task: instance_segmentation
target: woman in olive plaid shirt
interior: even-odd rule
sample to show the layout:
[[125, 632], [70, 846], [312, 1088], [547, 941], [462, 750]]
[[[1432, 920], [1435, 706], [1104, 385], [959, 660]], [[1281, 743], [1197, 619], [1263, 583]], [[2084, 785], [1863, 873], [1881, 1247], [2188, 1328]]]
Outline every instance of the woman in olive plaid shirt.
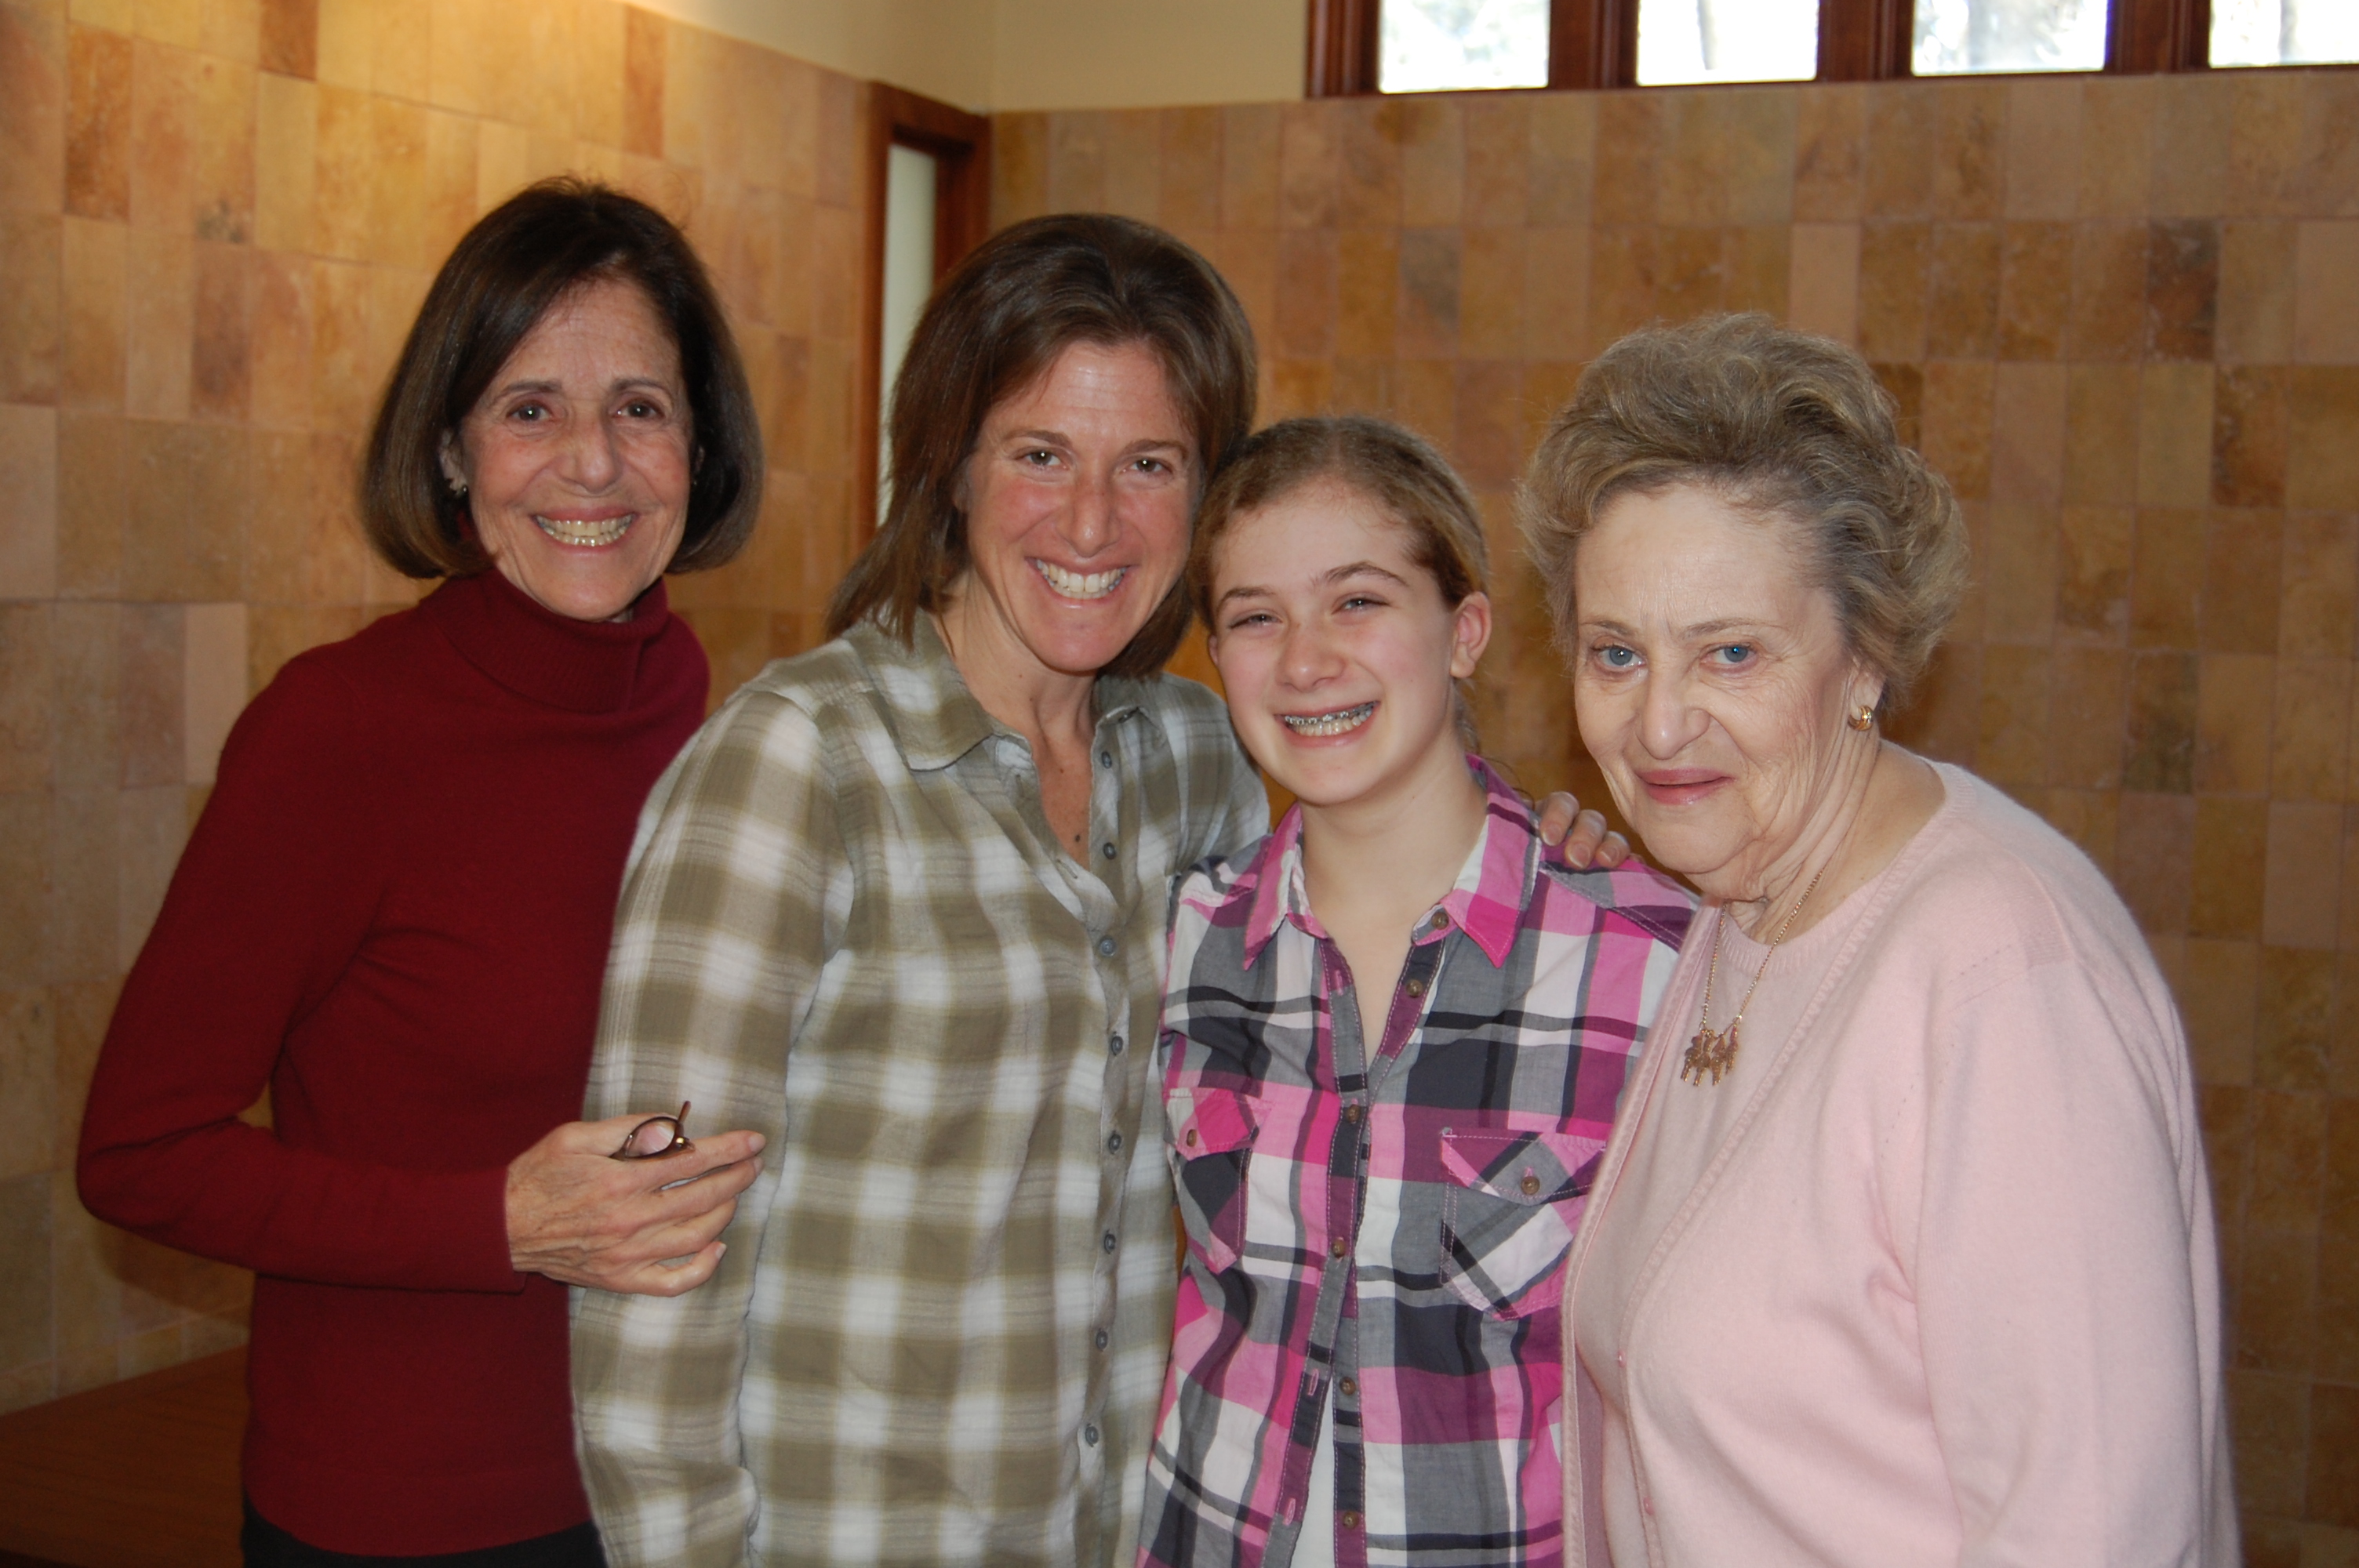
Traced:
[[1260, 844], [1196, 870], [1177, 891], [1158, 1062], [1188, 1250], [1159, 1424], [1150, 1452], [1140, 1563], [1154, 1568], [1381, 1564], [1531, 1568], [1562, 1560], [1560, 1271], [1632, 1058], [1666, 988], [1692, 904], [1682, 890], [1641, 867], [1577, 872], [1543, 855], [1528, 806], [1465, 746], [1462, 695], [1491, 632], [1481, 526], [1464, 487], [1424, 442], [1376, 420], [1293, 420], [1255, 437], [1206, 497], [1189, 571], [1239, 735], [1257, 762], [1300, 802]]
[[622, 1568], [1114, 1563], [1136, 1538], [1145, 1444], [1169, 1339], [1171, 1188], [1154, 1130], [1145, 1043], [1158, 1010], [1169, 877], [1264, 831], [1268, 807], [1217, 698], [1195, 683], [1157, 676], [1189, 624], [1181, 576], [1196, 499], [1250, 429], [1256, 372], [1245, 315], [1209, 264], [1164, 232], [1120, 217], [1068, 213], [1003, 230], [943, 282], [916, 330], [894, 394], [890, 511], [831, 606], [832, 643], [766, 668], [712, 716], [650, 795], [618, 914], [589, 1099], [603, 1109], [692, 1099], [701, 1125], [757, 1129], [768, 1143], [709, 1284], [653, 1307], [593, 1293], [579, 1301], [571, 1354], [585, 1474], [610, 1562]]

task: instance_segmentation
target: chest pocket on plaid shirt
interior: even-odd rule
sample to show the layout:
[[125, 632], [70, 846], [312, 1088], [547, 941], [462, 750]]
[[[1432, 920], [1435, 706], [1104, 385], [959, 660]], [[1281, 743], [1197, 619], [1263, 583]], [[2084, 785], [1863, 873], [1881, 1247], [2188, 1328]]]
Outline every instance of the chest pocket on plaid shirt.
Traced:
[[1260, 1122], [1258, 1101], [1234, 1091], [1209, 1088], [1172, 1089], [1166, 1094], [1179, 1206], [1190, 1245], [1198, 1250], [1216, 1273], [1226, 1271], [1237, 1261], [1245, 1241], [1247, 1204], [1247, 1166]]
[[1604, 1141], [1556, 1132], [1443, 1130], [1440, 1153], [1447, 1179], [1442, 1200], [1440, 1277], [1466, 1303], [1497, 1317], [1520, 1318], [1557, 1304], [1562, 1297], [1562, 1271], [1583, 1200], [1595, 1175]]

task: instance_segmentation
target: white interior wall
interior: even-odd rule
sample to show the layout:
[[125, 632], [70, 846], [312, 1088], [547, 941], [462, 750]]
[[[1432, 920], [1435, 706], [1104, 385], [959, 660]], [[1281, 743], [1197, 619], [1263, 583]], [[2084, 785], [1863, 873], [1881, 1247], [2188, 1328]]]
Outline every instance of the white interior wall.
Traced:
[[978, 112], [1285, 101], [1301, 96], [1308, 0], [631, 0], [634, 4], [854, 76], [880, 80]]

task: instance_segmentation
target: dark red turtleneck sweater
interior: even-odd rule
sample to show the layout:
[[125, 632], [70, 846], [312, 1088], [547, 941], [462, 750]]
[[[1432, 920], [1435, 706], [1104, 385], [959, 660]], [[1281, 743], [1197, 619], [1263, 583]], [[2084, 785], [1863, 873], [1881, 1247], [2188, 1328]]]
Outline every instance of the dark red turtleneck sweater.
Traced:
[[[94, 1215], [158, 1241], [255, 1270], [245, 1484], [263, 1516], [308, 1542], [348, 1553], [416, 1555], [468, 1550], [550, 1533], [589, 1518], [572, 1447], [564, 1288], [510, 1270], [505, 1229], [505, 1165], [549, 1130], [580, 1115], [614, 911], [638, 806], [701, 718], [708, 677], [702, 650], [656, 585], [628, 623], [582, 623], [551, 613], [490, 572], [445, 584], [418, 607], [293, 660], [240, 719], [155, 927], [127, 981], [97, 1067], [81, 1138], [80, 1192]], [[269, 1085], [275, 1130], [237, 1119]]]

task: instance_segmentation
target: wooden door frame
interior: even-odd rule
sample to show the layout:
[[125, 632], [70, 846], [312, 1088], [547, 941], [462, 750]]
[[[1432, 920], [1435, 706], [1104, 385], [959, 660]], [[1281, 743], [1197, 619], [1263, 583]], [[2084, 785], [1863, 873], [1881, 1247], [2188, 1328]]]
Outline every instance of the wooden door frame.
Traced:
[[942, 276], [990, 233], [991, 125], [989, 119], [884, 82], [866, 83], [864, 168], [867, 193], [856, 344], [853, 488], [854, 548], [864, 546], [875, 530], [881, 454], [880, 410], [885, 245], [890, 148], [897, 144], [929, 153], [938, 159], [934, 277]]

